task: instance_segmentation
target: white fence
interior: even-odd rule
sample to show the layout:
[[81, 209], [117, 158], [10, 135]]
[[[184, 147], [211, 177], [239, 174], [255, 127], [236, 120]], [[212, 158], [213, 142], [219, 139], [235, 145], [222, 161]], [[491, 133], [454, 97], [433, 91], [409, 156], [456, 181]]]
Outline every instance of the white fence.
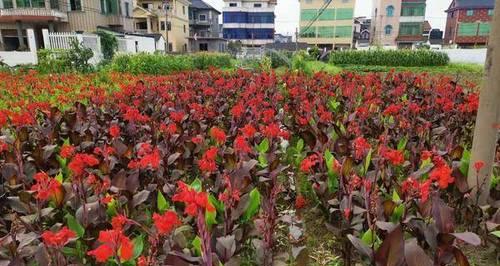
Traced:
[[24, 65], [29, 64], [37, 64], [38, 60], [37, 59], [37, 53], [36, 42], [34, 33], [33, 29], [26, 29], [28, 44], [29, 51], [0, 51], [0, 61], [10, 66]]
[[445, 49], [439, 50], [446, 53], [447, 53], [450, 59], [451, 64], [452, 63], [467, 63], [484, 64], [486, 61], [487, 49], [485, 48], [481, 48], [483, 49]]
[[85, 47], [91, 49], [93, 53], [93, 57], [88, 62], [94, 65], [99, 63], [103, 58], [101, 49], [100, 36], [93, 34], [82, 34], [67, 32], [49, 32], [48, 29], [42, 29], [42, 33], [44, 42], [44, 47], [47, 49], [71, 49], [71, 42], [76, 40], [80, 43]]

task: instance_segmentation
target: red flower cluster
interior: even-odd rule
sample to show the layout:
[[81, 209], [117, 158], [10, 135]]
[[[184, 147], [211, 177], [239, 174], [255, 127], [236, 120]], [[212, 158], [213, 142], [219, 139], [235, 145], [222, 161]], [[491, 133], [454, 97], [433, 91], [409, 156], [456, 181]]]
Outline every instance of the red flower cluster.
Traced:
[[109, 128], [109, 133], [111, 137], [115, 138], [119, 137], [121, 133], [120, 128], [118, 125], [115, 124], [113, 125]]
[[173, 121], [177, 123], [180, 123], [183, 119], [185, 115], [186, 114], [182, 111], [177, 111], [179, 112], [173, 111], [171, 112], [170, 113], [170, 117], [172, 120]]
[[157, 229], [159, 234], [162, 235], [169, 234], [177, 225], [181, 224], [181, 222], [178, 218], [176, 212], [172, 211], [167, 211], [162, 215], [155, 213], [153, 214], [152, 218]]
[[132, 122], [145, 123], [149, 121], [149, 117], [146, 115], [142, 115], [138, 109], [129, 107], [126, 107], [126, 110], [124, 115], [124, 119], [127, 121]]
[[2, 151], [7, 151], [8, 149], [8, 145], [4, 142], [0, 140], [0, 153], [4, 152]]
[[429, 196], [430, 192], [430, 186], [432, 182], [431, 180], [428, 180], [422, 183], [420, 183], [412, 177], [409, 177], [408, 179], [402, 182], [401, 187], [402, 192], [406, 197], [415, 198], [419, 198], [423, 201], [421, 202], [426, 202]]
[[219, 196], [219, 200], [225, 203], [227, 207], [231, 207], [234, 203], [239, 201], [241, 192], [237, 189], [233, 187], [231, 183], [230, 176], [226, 174], [224, 177], [225, 191], [221, 194]]
[[95, 257], [97, 262], [106, 262], [110, 257], [115, 256], [119, 258], [123, 262], [131, 259], [133, 255], [133, 244], [129, 238], [123, 234], [122, 230], [116, 229], [108, 230], [100, 231], [99, 234], [98, 241], [102, 243], [100, 246], [95, 249], [88, 252], [87, 254]]
[[455, 179], [451, 176], [452, 170], [448, 165], [444, 164], [434, 168], [429, 174], [429, 178], [433, 181], [437, 181], [441, 189], [445, 189], [449, 186], [448, 185], [453, 183]]
[[57, 232], [47, 231], [43, 232], [41, 236], [46, 246], [51, 247], [60, 248], [64, 246], [68, 243], [71, 238], [75, 238], [76, 237], [76, 233], [69, 229], [66, 226], [62, 228]]
[[301, 209], [305, 207], [307, 203], [306, 199], [301, 195], [299, 195], [296, 197], [295, 204], [295, 208], [297, 209]]
[[248, 153], [252, 152], [252, 149], [248, 143], [245, 136], [240, 135], [235, 138], [234, 144], [234, 148], [236, 152], [239, 152]]
[[198, 164], [201, 171], [206, 172], [212, 172], [216, 170], [217, 168], [216, 162], [215, 160], [217, 156], [218, 150], [219, 149], [215, 147], [211, 147], [206, 151], [201, 160], [198, 161]]
[[78, 153], [73, 157], [71, 161], [68, 165], [69, 168], [75, 176], [82, 176], [85, 172], [85, 168], [95, 166], [99, 164], [99, 161], [92, 155], [82, 153]]
[[61, 153], [59, 153], [61, 157], [67, 159], [67, 158], [71, 158], [74, 155], [75, 151], [75, 147], [71, 145], [65, 144], [61, 147], [60, 152]]
[[242, 128], [240, 129], [243, 134], [246, 138], [252, 138], [257, 132], [257, 131], [251, 124], [247, 124]]
[[133, 169], [147, 169], [149, 166], [153, 169], [158, 169], [160, 165], [161, 161], [161, 156], [160, 152], [158, 148], [152, 148], [150, 144], [146, 143], [142, 143], [137, 153], [140, 158], [139, 160], [133, 160], [129, 162], [128, 167], [128, 168]]
[[34, 180], [37, 182], [31, 188], [31, 190], [36, 192], [36, 198], [40, 200], [45, 201], [49, 199], [52, 199], [59, 203], [62, 201], [63, 194], [63, 190], [61, 184], [55, 178], [50, 178], [47, 174], [43, 172], [39, 172], [34, 175]]
[[391, 163], [392, 165], [397, 166], [402, 165], [404, 162], [405, 161], [403, 152], [398, 150], [396, 150], [386, 147], [381, 147], [380, 151], [380, 155], [385, 159]]
[[219, 144], [223, 144], [226, 140], [226, 135], [224, 131], [217, 127], [212, 127], [210, 131], [210, 136]]
[[301, 162], [300, 169], [302, 172], [309, 173], [311, 172], [313, 166], [317, 164], [320, 160], [319, 156], [317, 154], [313, 154], [307, 157]]
[[185, 210], [185, 214], [195, 217], [198, 213], [198, 210], [211, 212], [216, 211], [212, 204], [208, 201], [208, 194], [205, 192], [198, 192], [193, 189], [183, 182], [179, 180], [178, 185], [178, 189], [176, 194], [171, 198], [175, 202], [182, 202], [186, 204]]
[[358, 137], [353, 141], [354, 155], [355, 159], [360, 160], [362, 159], [371, 147], [371, 146], [366, 139], [362, 137]]

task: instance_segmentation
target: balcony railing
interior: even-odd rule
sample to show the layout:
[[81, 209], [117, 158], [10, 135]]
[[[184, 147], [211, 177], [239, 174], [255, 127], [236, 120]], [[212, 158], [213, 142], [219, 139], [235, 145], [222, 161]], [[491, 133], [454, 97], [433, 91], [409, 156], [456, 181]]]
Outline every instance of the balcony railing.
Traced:
[[0, 19], [6, 17], [21, 17], [20, 19], [22, 20], [22, 17], [27, 17], [27, 19], [35, 20], [38, 18], [44, 18], [49, 17], [56, 21], [67, 22], [68, 18], [67, 13], [57, 10], [45, 8], [12, 8], [8, 9], [0, 9]]
[[199, 25], [208, 26], [212, 25], [214, 21], [212, 20], [204, 20], [194, 19], [190, 19], [189, 21], [190, 25]]

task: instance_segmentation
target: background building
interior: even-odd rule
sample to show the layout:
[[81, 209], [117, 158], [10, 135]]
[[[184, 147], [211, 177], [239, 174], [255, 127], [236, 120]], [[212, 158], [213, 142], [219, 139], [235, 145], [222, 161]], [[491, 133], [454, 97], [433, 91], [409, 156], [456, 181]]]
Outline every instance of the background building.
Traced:
[[42, 35], [41, 30], [46, 27], [51, 31], [84, 31], [91, 32], [96, 31], [97, 26], [104, 26], [118, 30], [133, 30], [133, 22], [131, 17], [132, 11], [132, 0], [30, 0], [0, 0], [0, 49], [9, 50], [22, 50], [26, 48], [26, 29], [33, 27], [37, 44], [42, 44]]
[[413, 47], [417, 44], [428, 41], [424, 35], [423, 37], [425, 18], [426, 0], [375, 0], [372, 18], [372, 44], [377, 45], [390, 47], [409, 48]]
[[[134, 22], [135, 26], [134, 29], [136, 32], [149, 33], [160, 33], [168, 40], [169, 46], [168, 52], [188, 52], [189, 23], [188, 10], [190, 3], [188, 0], [175, 0], [169, 1], [168, 19], [168, 23], [166, 23], [166, 19], [165, 10], [163, 6], [163, 1], [159, 1], [137, 0], [133, 13]], [[166, 27], [168, 27], [168, 39], [166, 35]]]
[[456, 44], [460, 47], [465, 47], [482, 46], [487, 45], [490, 31], [490, 26], [493, 16], [493, 12], [495, 4], [495, 0], [453, 0], [447, 11], [446, 31], [444, 43], [450, 45]]
[[369, 19], [365, 17], [358, 17], [354, 18], [354, 29], [353, 44], [355, 48], [368, 47], [370, 44], [370, 40], [371, 32], [370, 34], [371, 26], [371, 19]]
[[226, 42], [223, 38], [220, 38], [219, 25], [219, 16], [221, 13], [212, 6], [201, 0], [192, 0], [191, 4], [189, 7], [189, 22], [190, 28], [189, 47], [189, 51], [193, 52], [202, 51], [211, 51], [222, 52], [225, 50]]
[[247, 46], [261, 46], [265, 44], [274, 42], [275, 18], [274, 9], [276, 5], [276, 0], [224, 0], [225, 4], [223, 11], [223, 34], [224, 38], [232, 41], [237, 40], [241, 41], [242, 45]]
[[288, 43], [292, 42], [292, 36], [288, 36], [281, 34], [280, 35], [279, 33], [274, 35], [274, 42], [277, 43]]
[[316, 45], [321, 48], [333, 49], [344, 48], [351, 48], [353, 40], [353, 17], [355, 4], [356, 0], [338, 0], [334, 1], [316, 0], [299, 0], [300, 4], [299, 41], [309, 43], [307, 44]]

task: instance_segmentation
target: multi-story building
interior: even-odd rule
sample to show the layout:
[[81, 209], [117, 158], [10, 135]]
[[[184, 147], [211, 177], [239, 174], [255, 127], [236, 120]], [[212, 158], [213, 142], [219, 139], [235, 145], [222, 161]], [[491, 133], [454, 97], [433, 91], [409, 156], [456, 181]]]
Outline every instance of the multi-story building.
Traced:
[[447, 12], [447, 19], [445, 33], [445, 44], [450, 45], [457, 45], [461, 47], [482, 46], [486, 45], [488, 42], [490, 30], [490, 24], [492, 20], [495, 4], [495, 0], [453, 0], [446, 12]]
[[261, 46], [265, 44], [274, 42], [275, 24], [275, 18], [274, 9], [276, 5], [276, 0], [224, 0], [225, 4], [223, 11], [223, 38], [233, 41], [240, 41], [245, 46]]
[[372, 17], [372, 32], [371, 36], [373, 45], [377, 45], [404, 48], [410, 48], [420, 43], [428, 41], [424, 35], [423, 37], [426, 5], [426, 0], [375, 0]]
[[353, 37], [353, 21], [354, 9], [356, 0], [332, 0], [328, 1], [322, 0], [299, 0], [300, 4], [299, 41], [303, 42], [323, 48], [331, 49], [348, 48], [352, 47]]
[[104, 26], [119, 30], [133, 30], [133, 22], [131, 18], [132, 8], [132, 0], [20, 0], [0, 0], [0, 49], [9, 50], [22, 50], [26, 48], [26, 29], [33, 28], [38, 45], [42, 44], [42, 28], [47, 28], [51, 31], [80, 31], [91, 32], [96, 31], [97, 26]]
[[355, 18], [354, 19], [354, 27], [353, 46], [357, 48], [366, 47], [370, 46], [369, 45], [370, 39], [371, 32], [370, 34], [371, 26], [371, 19], [369, 19], [365, 17], [357, 17]]
[[188, 14], [190, 2], [187, 0], [174, 0], [168, 1], [168, 6], [164, 7], [164, 1], [154, 0], [136, 0], [136, 4], [133, 11], [134, 25], [134, 31], [141, 33], [161, 33], [168, 41], [168, 52], [188, 52], [189, 23], [189, 16]]
[[219, 15], [222, 13], [202, 0], [192, 0], [189, 9], [189, 24], [190, 28], [189, 47], [189, 51], [193, 52], [202, 51], [216, 51], [221, 52], [225, 51], [226, 41], [220, 37], [219, 26]]

